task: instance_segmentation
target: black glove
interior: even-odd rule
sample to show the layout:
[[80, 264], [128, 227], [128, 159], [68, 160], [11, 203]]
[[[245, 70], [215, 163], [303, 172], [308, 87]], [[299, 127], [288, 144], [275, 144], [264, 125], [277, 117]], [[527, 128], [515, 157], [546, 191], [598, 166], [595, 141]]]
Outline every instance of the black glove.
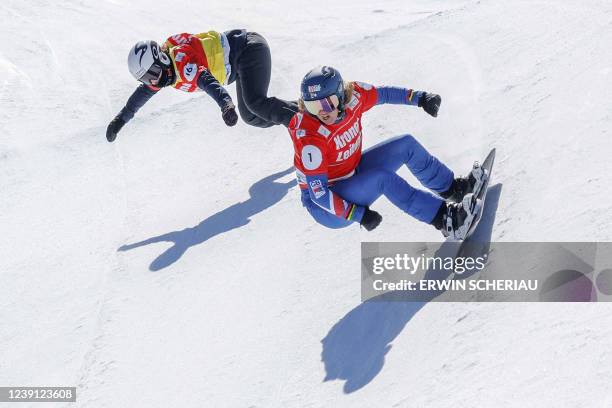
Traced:
[[235, 107], [233, 103], [229, 103], [223, 107], [222, 112], [222, 117], [224, 121], [227, 126], [232, 126], [236, 125], [238, 120], [238, 116], [236, 112]]
[[418, 102], [418, 106], [423, 108], [427, 113], [436, 118], [441, 103], [441, 99], [440, 95], [424, 92]]
[[112, 142], [116, 139], [117, 135], [121, 128], [125, 125], [125, 121], [119, 116], [116, 116], [110, 123], [107, 128], [106, 135], [108, 142]]
[[380, 224], [382, 220], [382, 216], [378, 212], [371, 210], [366, 206], [362, 219], [360, 223], [368, 232], [376, 228]]

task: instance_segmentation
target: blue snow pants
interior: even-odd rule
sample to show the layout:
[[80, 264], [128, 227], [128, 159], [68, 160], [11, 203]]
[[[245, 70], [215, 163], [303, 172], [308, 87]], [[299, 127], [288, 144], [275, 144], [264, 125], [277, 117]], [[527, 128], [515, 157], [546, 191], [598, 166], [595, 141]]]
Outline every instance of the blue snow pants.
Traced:
[[[435, 192], [440, 193], [448, 190], [453, 182], [454, 176], [453, 172], [425, 149], [412, 135], [402, 135], [383, 142], [363, 152], [362, 157], [354, 175], [350, 178], [334, 182], [330, 189], [344, 199], [355, 204], [368, 207], [383, 194], [388, 200], [403, 211], [421, 221], [431, 223], [444, 200], [438, 196], [412, 187], [408, 182], [395, 173], [404, 163], [423, 186]], [[343, 228], [353, 223], [328, 212], [318, 206], [310, 199], [308, 190], [302, 190], [301, 200], [306, 209], [318, 223], [330, 228]]]

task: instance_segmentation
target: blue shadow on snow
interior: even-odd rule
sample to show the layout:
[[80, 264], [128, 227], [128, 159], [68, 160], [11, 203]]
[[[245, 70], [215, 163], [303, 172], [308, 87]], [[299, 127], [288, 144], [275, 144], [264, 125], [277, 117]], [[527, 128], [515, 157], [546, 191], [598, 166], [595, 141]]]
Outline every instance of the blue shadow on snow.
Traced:
[[272, 206], [280, 201], [296, 183], [295, 179], [285, 183], [277, 182], [276, 180], [292, 172], [293, 166], [285, 170], [266, 177], [253, 184], [249, 189], [250, 198], [246, 201], [237, 203], [205, 219], [196, 226], [153, 237], [136, 243], [123, 245], [117, 250], [125, 251], [155, 243], [164, 242], [172, 242], [174, 245], [166, 250], [151, 262], [149, 269], [153, 271], [158, 271], [174, 263], [191, 247], [198, 245], [215, 236], [243, 226], [249, 223], [252, 216]]
[[[401, 293], [388, 293], [375, 299], [361, 303], [334, 325], [322, 341], [322, 351], [321, 358], [327, 372], [323, 381], [328, 381], [336, 379], [345, 380], [343, 391], [348, 394], [357, 391], [372, 381], [382, 369], [386, 355], [392, 347], [391, 343], [401, 332], [414, 315], [431, 300], [438, 296], [441, 292], [434, 293], [428, 292], [417, 296], [421, 300], [413, 302], [392, 300], [397, 294], [401, 300]], [[502, 188], [500, 183], [489, 188], [485, 202], [483, 217], [469, 241], [480, 244], [477, 250], [479, 254], [462, 252], [461, 256], [481, 256], [489, 251], [490, 241], [496, 213]], [[457, 245], [444, 243], [436, 253], [437, 257], [457, 256]], [[449, 275], [442, 271], [427, 271], [424, 279], [444, 279]]]

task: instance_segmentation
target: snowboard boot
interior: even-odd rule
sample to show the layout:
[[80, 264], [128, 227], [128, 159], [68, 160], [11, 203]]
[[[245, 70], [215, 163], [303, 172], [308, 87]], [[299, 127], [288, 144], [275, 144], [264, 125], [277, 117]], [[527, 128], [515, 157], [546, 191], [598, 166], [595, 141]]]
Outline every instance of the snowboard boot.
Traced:
[[478, 194], [486, 178], [486, 173], [480, 166], [479, 162], [475, 162], [471, 171], [468, 176], [462, 176], [454, 179], [449, 189], [446, 191], [439, 194], [444, 199], [457, 203], [462, 201], [466, 194], [471, 193]]
[[447, 201], [442, 204], [432, 223], [432, 225], [442, 232], [445, 237], [457, 240], [464, 240], [466, 237], [474, 220], [478, 217], [482, 206], [482, 201], [478, 199], [474, 194], [469, 193], [464, 196], [462, 201], [458, 203]]

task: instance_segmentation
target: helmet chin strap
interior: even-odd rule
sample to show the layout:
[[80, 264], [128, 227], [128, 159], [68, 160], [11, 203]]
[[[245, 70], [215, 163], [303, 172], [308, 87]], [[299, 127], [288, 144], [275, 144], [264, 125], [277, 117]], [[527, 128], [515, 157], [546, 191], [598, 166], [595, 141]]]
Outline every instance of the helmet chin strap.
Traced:
[[345, 116], [345, 110], [343, 109], [343, 105], [342, 107], [338, 107], [339, 114], [338, 115], [334, 124], [336, 124], [343, 120]]
[[175, 81], [175, 75], [174, 71], [172, 67], [168, 68], [162, 72], [162, 75], [160, 81], [158, 85], [160, 87], [164, 87], [173, 84]]

